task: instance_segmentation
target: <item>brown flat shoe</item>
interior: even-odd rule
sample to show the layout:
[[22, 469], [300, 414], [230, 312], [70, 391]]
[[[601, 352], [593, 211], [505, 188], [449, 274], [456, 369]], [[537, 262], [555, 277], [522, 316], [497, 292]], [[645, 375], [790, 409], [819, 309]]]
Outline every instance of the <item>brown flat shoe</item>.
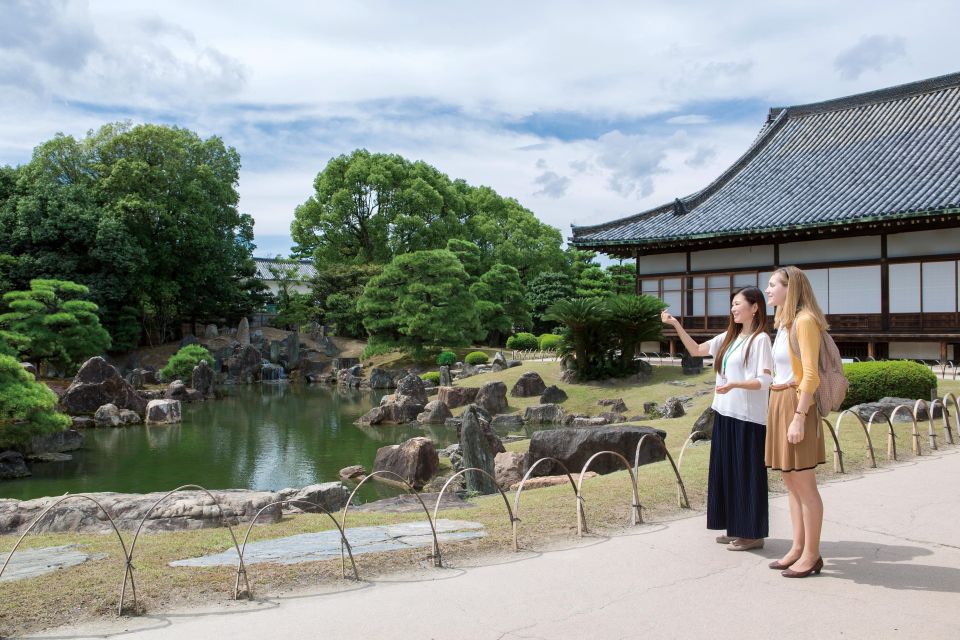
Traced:
[[764, 539], [757, 539], [746, 543], [738, 544], [736, 540], [730, 542], [727, 546], [727, 550], [734, 551], [745, 551], [755, 549], [762, 549], [764, 545]]
[[795, 571], [789, 568], [781, 572], [781, 575], [786, 578], [803, 578], [807, 577], [812, 573], [819, 575], [824, 565], [822, 557], [820, 557], [816, 563], [809, 569], [805, 571]]

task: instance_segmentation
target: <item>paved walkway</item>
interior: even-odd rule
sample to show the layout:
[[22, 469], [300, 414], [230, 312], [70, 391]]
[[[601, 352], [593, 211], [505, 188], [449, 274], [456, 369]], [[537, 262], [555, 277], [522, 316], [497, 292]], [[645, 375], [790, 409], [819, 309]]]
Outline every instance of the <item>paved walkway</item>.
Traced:
[[343, 639], [428, 638], [485, 639], [748, 638], [957, 638], [960, 627], [960, 448], [939, 453], [822, 487], [826, 513], [822, 550], [827, 563], [823, 575], [789, 581], [765, 566], [788, 547], [789, 519], [785, 497], [771, 500], [771, 537], [762, 553], [733, 553], [714, 543], [702, 516], [637, 528], [624, 535], [496, 565], [465, 569], [437, 569], [422, 573], [417, 581], [387, 581], [330, 594], [219, 606], [213, 611], [121, 620], [88, 636], [90, 629], [59, 630], [50, 634], [62, 637], [102, 637], [106, 633], [123, 633], [120, 638]]

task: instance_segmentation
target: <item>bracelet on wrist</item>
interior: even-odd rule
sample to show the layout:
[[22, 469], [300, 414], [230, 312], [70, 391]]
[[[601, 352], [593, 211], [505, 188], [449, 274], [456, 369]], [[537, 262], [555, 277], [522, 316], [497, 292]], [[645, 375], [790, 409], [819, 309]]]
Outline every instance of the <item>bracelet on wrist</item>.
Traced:
[[807, 416], [807, 413], [801, 412], [798, 408], [796, 411], [795, 409], [795, 414], [805, 417]]

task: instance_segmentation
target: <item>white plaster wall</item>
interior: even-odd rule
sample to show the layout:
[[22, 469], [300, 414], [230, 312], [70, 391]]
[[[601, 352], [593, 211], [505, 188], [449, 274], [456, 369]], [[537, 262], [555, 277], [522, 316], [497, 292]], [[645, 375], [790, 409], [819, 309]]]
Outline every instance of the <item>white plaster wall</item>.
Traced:
[[949, 254], [960, 253], [960, 228], [922, 231], [888, 235], [887, 250], [888, 257], [902, 257]]
[[802, 264], [820, 262], [843, 261], [876, 258], [880, 258], [881, 254], [880, 236], [862, 236], [856, 237], [786, 243], [780, 244], [779, 255], [781, 265]]
[[638, 269], [640, 274], [670, 273], [675, 272], [685, 272], [686, 268], [686, 252], [681, 253], [677, 253], [643, 256], [637, 258]]
[[772, 265], [774, 261], [773, 245], [761, 245], [759, 246], [741, 247], [699, 251], [691, 253], [691, 267], [693, 271], [716, 270], [723, 270], [747, 267], [762, 267]]

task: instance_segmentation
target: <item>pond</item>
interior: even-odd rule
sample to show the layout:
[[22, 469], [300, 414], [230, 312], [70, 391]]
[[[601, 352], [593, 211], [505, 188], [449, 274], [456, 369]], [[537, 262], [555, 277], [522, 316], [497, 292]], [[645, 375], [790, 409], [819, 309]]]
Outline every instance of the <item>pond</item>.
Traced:
[[[456, 429], [440, 426], [396, 426], [356, 427], [354, 421], [380, 402], [382, 394], [280, 383], [224, 388], [225, 397], [201, 403], [185, 404], [182, 425], [86, 429], [84, 449], [72, 452], [72, 461], [30, 464], [33, 477], [0, 483], [0, 497], [23, 499], [71, 493], [109, 491], [138, 493], [169, 490], [184, 484], [198, 484], [210, 489], [240, 488], [272, 490], [338, 480], [339, 469], [359, 463], [370, 471], [378, 448], [421, 435], [431, 438], [439, 449], [457, 441]], [[403, 491], [371, 480], [362, 487], [359, 496], [364, 501], [392, 496]]]

